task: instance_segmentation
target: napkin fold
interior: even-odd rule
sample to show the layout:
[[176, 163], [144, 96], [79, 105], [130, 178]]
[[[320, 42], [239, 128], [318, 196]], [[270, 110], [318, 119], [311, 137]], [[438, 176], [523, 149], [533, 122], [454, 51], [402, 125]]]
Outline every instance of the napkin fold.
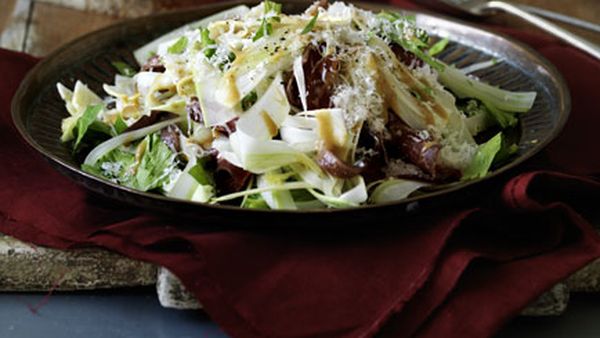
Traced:
[[10, 100], [24, 75], [37, 62], [33, 57], [0, 49], [0, 66], [3, 76], [0, 88], [0, 232], [37, 244], [62, 249], [98, 246], [166, 267], [175, 273], [203, 305], [208, 315], [228, 333], [236, 337], [366, 337], [378, 334], [384, 337], [490, 337], [509, 319], [546, 290], [600, 255], [600, 240], [589, 221], [598, 218], [600, 159], [593, 150], [599, 143], [596, 127], [600, 124], [594, 92], [600, 87], [600, 64], [587, 56], [548, 37], [518, 31], [502, 30], [535, 47], [556, 65], [568, 82], [573, 97], [573, 111], [564, 133], [542, 153], [521, 167], [526, 170], [513, 177], [500, 179], [478, 204], [437, 208], [411, 217], [393, 220], [374, 219], [362, 228], [329, 227], [325, 223], [321, 229], [287, 229], [283, 220], [279, 229], [231, 230], [195, 233], [193, 221], [155, 216], [90, 193], [56, 172], [19, 137], [10, 119]]

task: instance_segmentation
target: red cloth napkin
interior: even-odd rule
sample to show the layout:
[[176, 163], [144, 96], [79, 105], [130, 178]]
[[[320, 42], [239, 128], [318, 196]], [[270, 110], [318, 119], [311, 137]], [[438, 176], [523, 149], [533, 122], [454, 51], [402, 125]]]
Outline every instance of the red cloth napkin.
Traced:
[[[552, 61], [564, 75], [572, 91], [573, 111], [565, 131], [546, 151], [523, 167], [530, 170], [499, 184], [479, 206], [467, 205], [459, 209], [440, 208], [408, 219], [398, 220], [396, 229], [380, 228], [376, 219], [362, 229], [311, 230], [289, 229], [282, 222], [280, 231], [230, 231], [199, 233], [187, 229], [193, 228], [193, 222], [153, 216], [91, 194], [56, 172], [22, 141], [12, 125], [9, 112], [10, 100], [23, 76], [36, 63], [34, 58], [0, 49], [0, 69], [3, 75], [0, 90], [0, 232], [41, 245], [64, 249], [95, 245], [167, 267], [176, 274], [203, 305], [209, 316], [228, 333], [237, 337], [362, 337], [375, 335], [401, 337], [488, 337], [541, 293], [600, 255], [600, 242], [589, 220], [596, 216], [600, 197], [600, 183], [592, 177], [600, 173], [600, 159], [593, 150], [598, 143], [598, 133], [594, 130], [600, 123], [594, 91], [600, 88], [600, 63], [551, 39], [521, 32], [509, 32], [514, 36], [530, 44]], [[560, 169], [562, 173], [546, 171], [548, 168]]]

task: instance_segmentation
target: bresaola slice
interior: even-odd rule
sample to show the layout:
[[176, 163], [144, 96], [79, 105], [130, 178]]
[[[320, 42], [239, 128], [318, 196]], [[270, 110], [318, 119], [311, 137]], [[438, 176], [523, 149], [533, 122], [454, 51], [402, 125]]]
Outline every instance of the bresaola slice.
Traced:
[[356, 176], [360, 174], [361, 172], [360, 168], [355, 167], [346, 163], [329, 150], [324, 149], [319, 152], [317, 158], [317, 162], [320, 167], [325, 171], [335, 177], [342, 178], [351, 178]]
[[439, 182], [447, 181], [451, 178], [460, 177], [460, 172], [444, 166], [439, 162], [441, 145], [438, 140], [434, 139], [429, 132], [423, 130], [419, 131], [408, 126], [393, 114], [389, 114], [388, 130], [390, 131], [390, 137], [386, 143], [386, 149], [392, 158], [400, 159], [411, 167], [411, 170], [406, 172], [406, 175], [401, 175], [407, 178], [415, 178], [428, 181]]
[[180, 139], [181, 131], [177, 125], [171, 125], [164, 128], [160, 131], [160, 135], [163, 142], [168, 146], [171, 151], [175, 153], [179, 153], [181, 149]]
[[163, 73], [167, 70], [166, 69], [158, 55], [154, 55], [147, 60], [147, 61], [141, 68], [142, 71], [153, 72]]
[[201, 108], [198, 97], [194, 96], [195, 97], [191, 97], [187, 105], [186, 106], [186, 112], [191, 120], [198, 123], [202, 123], [204, 122]]
[[[341, 62], [330, 55], [323, 56], [318, 46], [310, 45], [304, 50], [303, 57], [303, 70], [305, 78], [307, 95], [307, 106], [308, 110], [313, 110], [333, 107], [331, 100], [339, 77], [339, 73], [341, 69]], [[302, 107], [302, 103], [299, 97], [299, 92], [296, 80], [292, 75], [289, 79], [286, 85], [286, 92], [289, 103], [296, 107]]]
[[217, 158], [216, 163], [216, 167], [214, 176], [217, 189], [220, 193], [227, 194], [240, 191], [246, 188], [251, 177], [252, 177], [252, 173], [249, 172], [232, 164], [224, 158]]

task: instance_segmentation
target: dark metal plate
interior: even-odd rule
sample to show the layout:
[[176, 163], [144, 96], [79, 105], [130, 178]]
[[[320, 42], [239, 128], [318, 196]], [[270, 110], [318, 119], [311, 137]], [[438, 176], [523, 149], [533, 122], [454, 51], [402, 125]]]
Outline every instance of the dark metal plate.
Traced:
[[[514, 160], [480, 180], [450, 184], [441, 189], [394, 203], [340, 210], [331, 209], [304, 211], [268, 211], [243, 209], [231, 206], [209, 205], [169, 198], [158, 194], [132, 190], [92, 176], [80, 170], [68, 147], [60, 142], [60, 121], [68, 114], [54, 86], [59, 81], [71, 87], [78, 78], [98, 93], [102, 93], [101, 83], [112, 82], [116, 71], [109, 63], [119, 60], [135, 65], [131, 52], [148, 41], [174, 28], [244, 2], [236, 1], [159, 14], [128, 21], [94, 32], [64, 46], [39, 63], [24, 80], [12, 101], [12, 114], [15, 125], [25, 140], [61, 172], [87, 188], [108, 197], [159, 212], [171, 212], [203, 220], [204, 224], [218, 225], [283, 224], [290, 225], [372, 223], [374, 219], [397, 216], [425, 205], [434, 205], [449, 195], [462, 196], [459, 192], [481, 188], [483, 181], [487, 181], [513, 168], [544, 148], [560, 131], [566, 121], [570, 107], [568, 90], [561, 76], [550, 63], [530, 48], [507, 38], [449, 19], [421, 13], [416, 14], [418, 25], [438, 36], [447, 36], [453, 41], [439, 57], [446, 62], [462, 66], [486, 60], [493, 56], [505, 61], [475, 74], [485, 81], [509, 90], [532, 90], [539, 93], [533, 109], [522, 117], [519, 151]], [[304, 10], [310, 2], [297, 0], [285, 3], [284, 12], [295, 13]], [[377, 10], [391, 7], [377, 4], [357, 3], [360, 7]]]

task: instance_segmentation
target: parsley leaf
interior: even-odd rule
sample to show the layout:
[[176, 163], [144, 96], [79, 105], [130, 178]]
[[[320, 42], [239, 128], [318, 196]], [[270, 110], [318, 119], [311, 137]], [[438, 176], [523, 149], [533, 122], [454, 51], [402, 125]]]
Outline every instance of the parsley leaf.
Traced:
[[118, 61], [114, 61], [110, 63], [116, 68], [120, 75], [126, 76], [129, 77], [133, 77], [136, 73], [135, 69], [128, 64], [124, 62]]
[[175, 43], [169, 47], [167, 51], [172, 54], [182, 54], [185, 50], [188, 44], [188, 40], [185, 36], [181, 36]]
[[303, 35], [308, 33], [311, 32], [316, 24], [318, 18], [319, 12], [317, 11], [316, 13], [310, 21], [305, 27], [301, 33]]
[[262, 21], [261, 25], [255, 34], [253, 38], [254, 42], [260, 39], [265, 36], [267, 36], [271, 34], [273, 29], [271, 23], [265, 18], [263, 18]]
[[204, 55], [208, 58], [210, 59], [216, 52], [216, 48], [207, 48], [210, 46], [214, 46], [216, 42], [212, 39], [210, 37], [210, 31], [206, 28], [201, 28], [201, 43], [200, 45], [201, 49], [204, 49]]
[[245, 111], [255, 104], [258, 98], [256, 91], [252, 91], [246, 95], [242, 100], [241, 102], [242, 110]]

